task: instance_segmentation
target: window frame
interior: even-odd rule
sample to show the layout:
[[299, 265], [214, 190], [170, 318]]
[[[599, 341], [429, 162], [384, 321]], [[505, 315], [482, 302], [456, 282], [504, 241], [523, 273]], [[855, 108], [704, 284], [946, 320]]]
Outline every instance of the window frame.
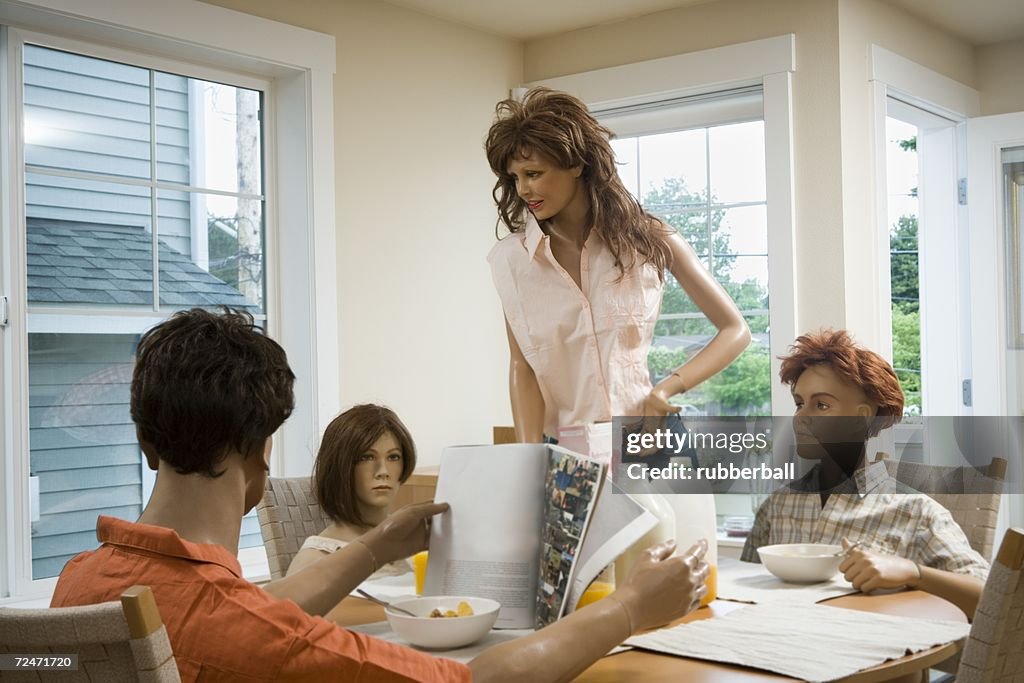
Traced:
[[[0, 120], [4, 137], [0, 190], [6, 209], [0, 215], [0, 296], [8, 297], [9, 324], [0, 326], [0, 374], [4, 381], [0, 431], [5, 455], [0, 472], [2, 533], [0, 545], [0, 604], [50, 595], [56, 579], [31, 579], [28, 478], [27, 353], [28, 318], [25, 286], [24, 173], [21, 106], [21, 46], [26, 35], [30, 42], [83, 53], [123, 61], [170, 72], [236, 84], [265, 83], [264, 105], [266, 260], [268, 332], [284, 346], [296, 375], [296, 412], [275, 436], [274, 476], [309, 473], [318, 436], [339, 405], [334, 183], [333, 114], [334, 37], [190, 0], [169, 5], [140, 4], [127, 0], [28, 0], [16, 3], [0, 1]], [[244, 550], [239, 558], [248, 577], [267, 574], [262, 548]], [[277, 225], [289, 227], [288, 239], [280, 239]], [[151, 311], [139, 317], [163, 318]]]

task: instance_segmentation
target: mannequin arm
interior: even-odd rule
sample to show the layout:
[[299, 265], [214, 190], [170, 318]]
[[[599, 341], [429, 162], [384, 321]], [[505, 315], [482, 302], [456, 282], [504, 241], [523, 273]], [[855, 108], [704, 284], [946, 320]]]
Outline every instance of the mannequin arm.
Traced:
[[665, 399], [678, 393], [689, 390], [722, 370], [738, 357], [748, 345], [751, 337], [749, 328], [730, 296], [702, 264], [691, 246], [673, 228], [666, 228], [672, 232], [667, 239], [672, 255], [671, 272], [687, 294], [718, 330], [714, 338], [690, 360], [660, 382], [652, 392]]
[[959, 607], [971, 621], [972, 621], [985, 583], [977, 577], [951, 572], [929, 567], [923, 567], [919, 566], [920, 578], [909, 583], [909, 587], [925, 591], [943, 598]]
[[510, 352], [509, 389], [517, 442], [523, 443], [538, 443], [543, 441], [543, 431], [545, 406], [535, 374], [522, 352], [506, 320], [506, 330]]

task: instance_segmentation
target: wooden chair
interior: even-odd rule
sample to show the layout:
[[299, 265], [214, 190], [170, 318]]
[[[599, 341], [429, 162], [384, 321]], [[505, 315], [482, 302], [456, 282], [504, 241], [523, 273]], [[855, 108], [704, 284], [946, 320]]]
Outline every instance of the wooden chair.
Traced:
[[1006, 533], [985, 585], [960, 662], [956, 679], [960, 683], [1024, 682], [1024, 558], [1024, 528], [1011, 528]]
[[517, 443], [515, 432], [515, 428], [510, 426], [494, 426], [492, 430], [493, 440], [493, 444], [504, 444]]
[[25, 681], [72, 680], [111, 682], [116, 681], [139, 681], [149, 683], [180, 682], [167, 633], [158, 611], [152, 591], [147, 586], [133, 586], [123, 593], [120, 600], [92, 605], [58, 608], [34, 609], [0, 608], [0, 654], [78, 655], [78, 671], [38, 671], [0, 672], [0, 678]]
[[310, 477], [278, 478], [269, 477], [263, 497], [256, 509], [272, 579], [282, 578], [299, 549], [308, 537], [319, 533], [329, 525], [330, 521], [316, 501]]
[[1008, 462], [1002, 458], [994, 458], [988, 466], [982, 469], [960, 466], [945, 466], [891, 461], [885, 453], [880, 452], [876, 456], [875, 461], [884, 461], [890, 475], [899, 481], [930, 496], [950, 511], [953, 518], [963, 530], [971, 546], [986, 559], [991, 559], [993, 548], [1002, 487]]

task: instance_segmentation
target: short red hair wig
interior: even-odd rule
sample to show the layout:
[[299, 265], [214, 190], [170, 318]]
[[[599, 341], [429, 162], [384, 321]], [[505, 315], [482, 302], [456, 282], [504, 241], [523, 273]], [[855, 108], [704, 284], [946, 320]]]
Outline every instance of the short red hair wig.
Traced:
[[855, 343], [850, 334], [844, 330], [833, 330], [829, 329], [799, 336], [790, 347], [791, 353], [781, 358], [780, 378], [783, 383], [792, 387], [806, 368], [819, 365], [829, 365], [837, 375], [861, 389], [869, 400], [878, 406], [877, 417], [868, 433], [870, 437], [898, 422], [903, 415], [904, 395], [892, 366], [878, 354]]

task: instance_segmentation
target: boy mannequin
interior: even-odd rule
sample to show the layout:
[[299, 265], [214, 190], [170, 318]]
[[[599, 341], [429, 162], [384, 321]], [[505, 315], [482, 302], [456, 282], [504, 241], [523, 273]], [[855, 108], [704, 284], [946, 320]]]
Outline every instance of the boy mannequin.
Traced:
[[796, 407], [793, 424], [799, 456], [818, 461], [809, 473], [773, 494], [758, 511], [741, 557], [744, 561], [759, 562], [756, 549], [764, 544], [809, 542], [840, 543], [849, 550], [839, 568], [855, 588], [867, 593], [880, 588], [908, 587], [933, 593], [959, 606], [969, 618], [973, 616], [989, 565], [969, 544], [962, 530], [936, 501], [890, 478], [883, 463], [867, 463], [865, 442], [901, 418], [903, 395], [892, 367], [877, 354], [856, 345], [845, 331], [827, 331], [799, 337], [782, 363], [780, 377], [791, 389]]
[[341, 550], [292, 575], [260, 588], [242, 579], [235, 554], [242, 516], [260, 501], [267, 476], [272, 434], [293, 410], [292, 375], [281, 347], [255, 330], [248, 314], [227, 311], [221, 315], [197, 309], [180, 312], [146, 333], [139, 342], [131, 393], [132, 416], [149, 465], [160, 470], [152, 498], [136, 524], [101, 516], [96, 532], [103, 545], [97, 550], [80, 554], [65, 566], [54, 594], [52, 606], [91, 604], [116, 598], [122, 590], [136, 583], [152, 587], [183, 681], [206, 680], [498, 681], [570, 679], [635, 631], [665, 623], [693, 609], [705, 592], [706, 564], [701, 560], [706, 544], [694, 546], [684, 555], [670, 559], [674, 542], [653, 547], [613, 599], [590, 605], [540, 632], [487, 650], [467, 666], [347, 631], [313, 615], [324, 614], [379, 566], [426, 548], [430, 517], [448, 510], [446, 504], [421, 503], [403, 508]]

